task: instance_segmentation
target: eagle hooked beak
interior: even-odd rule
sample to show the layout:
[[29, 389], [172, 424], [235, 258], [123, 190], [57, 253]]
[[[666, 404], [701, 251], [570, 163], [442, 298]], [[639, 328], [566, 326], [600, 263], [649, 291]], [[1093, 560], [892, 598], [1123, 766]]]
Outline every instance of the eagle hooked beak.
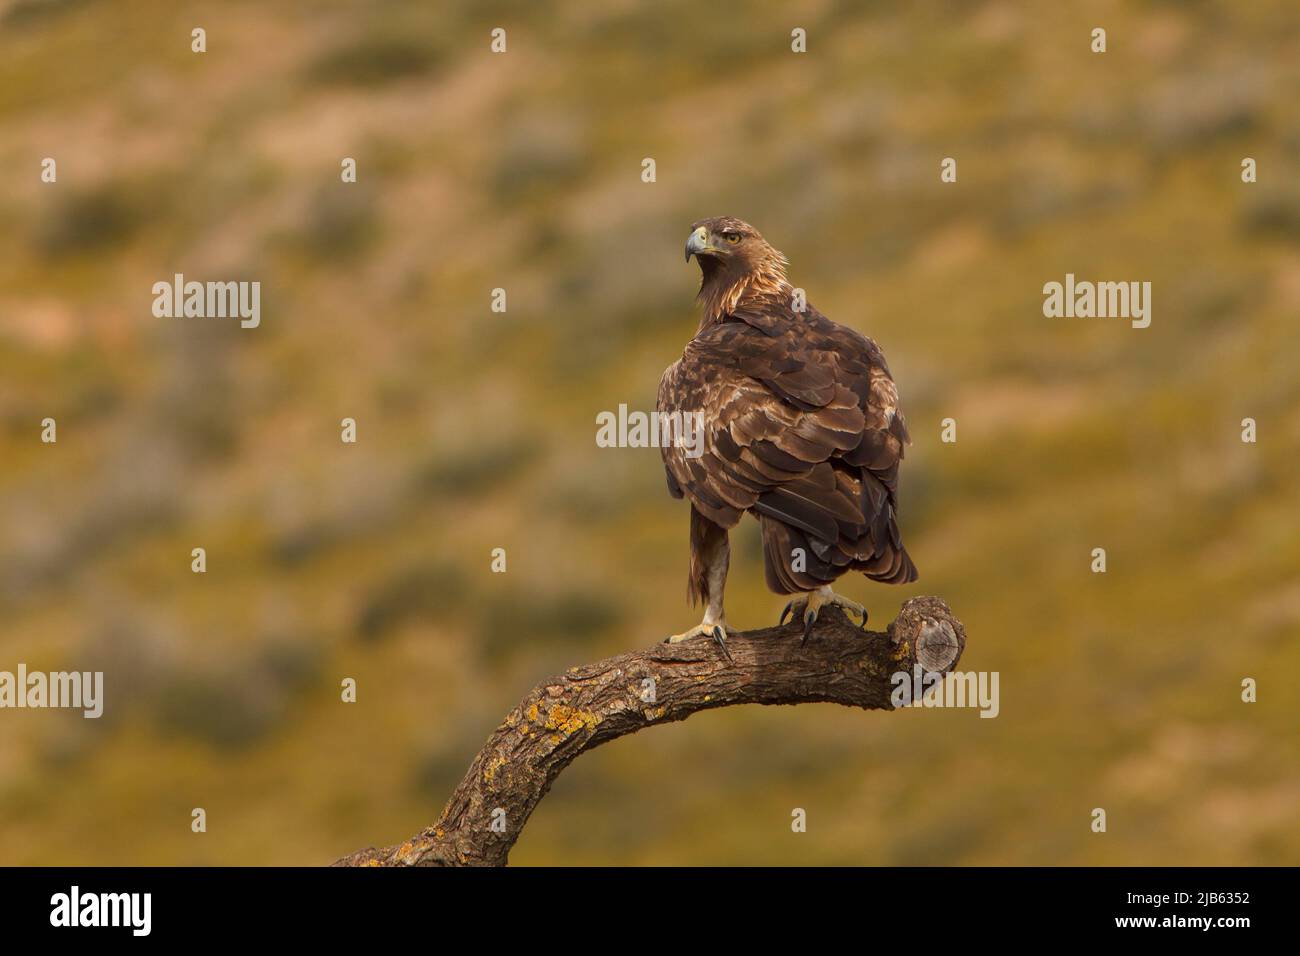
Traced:
[[700, 255], [713, 250], [708, 241], [708, 230], [702, 225], [689, 235], [685, 248], [685, 261], [689, 262], [692, 255]]

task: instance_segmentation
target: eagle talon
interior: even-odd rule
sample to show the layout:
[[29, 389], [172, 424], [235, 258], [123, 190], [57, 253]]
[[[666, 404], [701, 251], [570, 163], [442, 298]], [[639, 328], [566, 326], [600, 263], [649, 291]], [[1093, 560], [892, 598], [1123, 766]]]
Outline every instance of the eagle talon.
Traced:
[[818, 590], [805, 593], [791, 600], [782, 612], [778, 626], [783, 626], [787, 618], [799, 613], [802, 608], [803, 631], [801, 646], [806, 645], [812, 630], [822, 608], [831, 605], [841, 608], [847, 616], [852, 615], [860, 618], [859, 626], [863, 630], [867, 630], [868, 612], [863, 606], [849, 599], [834, 593], [827, 585]]
[[695, 627], [685, 632], [668, 637], [661, 643], [670, 644], [678, 643], [698, 637], [708, 637], [716, 644], [728, 661], [734, 663], [733, 659], [726, 642], [726, 632], [724, 624], [703, 622]]
[[734, 660], [728, 648], [725, 637], [725, 633], [720, 626], [714, 626], [711, 633], [712, 638], [728, 661], [734, 664]]
[[784, 626], [788, 617], [792, 617], [792, 612], [794, 604], [794, 601], [789, 601], [785, 606], [782, 612], [778, 623], [778, 627]]

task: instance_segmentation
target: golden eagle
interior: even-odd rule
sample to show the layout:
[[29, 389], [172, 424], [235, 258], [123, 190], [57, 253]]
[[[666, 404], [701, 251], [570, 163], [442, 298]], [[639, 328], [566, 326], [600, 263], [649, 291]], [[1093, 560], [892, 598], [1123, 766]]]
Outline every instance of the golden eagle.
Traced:
[[865, 608], [832, 592], [830, 584], [851, 569], [874, 580], [900, 584], [916, 580], [917, 570], [902, 543], [896, 518], [898, 469], [909, 437], [893, 380], [877, 343], [856, 331], [833, 322], [799, 298], [785, 276], [786, 259], [750, 225], [736, 218], [720, 217], [695, 222], [685, 247], [687, 263], [695, 255], [703, 276], [699, 296], [704, 311], [698, 329], [679, 360], [665, 371], [658, 389], [659, 420], [701, 422], [703, 442], [665, 441], [661, 445], [670, 494], [691, 501], [688, 597], [707, 604], [701, 625], [666, 640], [674, 642], [701, 635], [711, 636], [728, 656], [722, 596], [729, 564], [728, 532], [748, 510], [760, 520], [768, 588], [779, 594], [796, 594], [780, 617], [802, 610], [804, 642], [821, 607], [833, 603], [867, 619]]

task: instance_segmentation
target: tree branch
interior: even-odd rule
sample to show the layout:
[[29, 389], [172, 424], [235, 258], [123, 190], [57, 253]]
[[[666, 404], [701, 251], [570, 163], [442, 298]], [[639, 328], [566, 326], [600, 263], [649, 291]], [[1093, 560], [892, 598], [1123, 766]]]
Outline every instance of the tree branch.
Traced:
[[582, 753], [604, 743], [657, 724], [684, 719], [700, 711], [739, 704], [787, 704], [829, 702], [867, 709], [891, 709], [892, 675], [920, 664], [923, 672], [947, 673], [956, 664], [965, 646], [965, 630], [943, 601], [932, 596], [909, 599], [885, 632], [861, 631], [834, 606], [824, 608], [805, 647], [800, 647], [801, 627], [796, 624], [732, 634], [728, 644], [735, 663], [728, 663], [713, 643], [704, 638], [616, 656], [568, 671], [538, 684], [505, 719], [480, 751], [435, 824], [398, 846], [365, 849], [335, 862], [343, 866], [502, 865], [525, 824], [560, 772]]

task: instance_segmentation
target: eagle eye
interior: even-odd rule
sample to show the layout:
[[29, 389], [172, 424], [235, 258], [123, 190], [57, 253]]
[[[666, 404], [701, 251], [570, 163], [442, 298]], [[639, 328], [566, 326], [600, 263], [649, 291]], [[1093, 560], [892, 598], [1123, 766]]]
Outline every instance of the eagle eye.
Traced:
[[723, 234], [723, 238], [730, 244], [737, 244], [740, 242], [741, 238], [740, 234], [735, 232], [727, 232]]

